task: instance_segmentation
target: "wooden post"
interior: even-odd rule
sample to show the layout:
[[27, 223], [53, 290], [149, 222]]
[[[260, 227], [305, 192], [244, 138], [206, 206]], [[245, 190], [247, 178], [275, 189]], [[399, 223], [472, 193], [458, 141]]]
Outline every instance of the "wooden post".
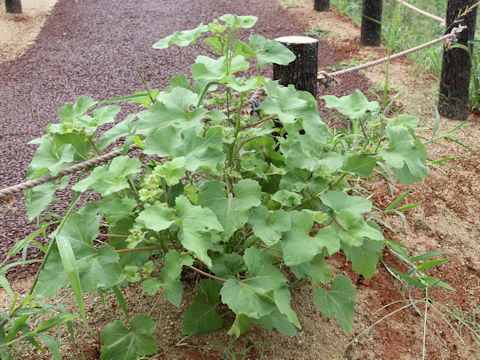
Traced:
[[296, 55], [296, 59], [287, 66], [283, 66], [275, 64], [273, 66], [273, 80], [279, 80], [281, 85], [293, 84], [297, 90], [302, 90], [310, 92], [316, 98], [317, 89], [318, 55], [318, 40], [309, 37], [301, 36], [286, 36], [275, 39], [285, 45]]
[[321, 11], [329, 11], [330, 1], [331, 0], [315, 0], [314, 3], [314, 10]]
[[383, 0], [363, 0], [362, 11], [361, 37], [360, 41], [362, 45], [367, 46], [379, 46], [381, 42], [381, 30], [382, 12]]
[[[462, 48], [454, 48], [450, 50], [444, 47], [438, 108], [441, 115], [451, 119], [462, 120], [466, 120], [468, 112], [468, 98], [470, 78], [471, 64], [470, 54]], [[477, 7], [468, 8], [477, 2], [476, 0], [449, 0], [447, 5], [446, 24], [446, 33], [450, 33], [451, 29], [461, 24], [468, 27], [457, 35], [458, 43], [468, 47], [468, 41], [474, 39], [477, 11]], [[459, 14], [464, 14], [459, 19]], [[464, 13], [469, 9], [469, 13]], [[471, 45], [469, 50], [472, 51]]]
[[22, 11], [21, 0], [5, 0], [5, 8], [7, 13], [13, 13], [18, 14], [22, 13]]

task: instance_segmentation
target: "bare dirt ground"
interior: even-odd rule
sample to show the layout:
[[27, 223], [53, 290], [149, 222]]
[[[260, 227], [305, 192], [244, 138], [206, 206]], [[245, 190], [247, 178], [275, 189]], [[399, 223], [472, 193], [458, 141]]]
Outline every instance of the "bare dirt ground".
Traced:
[[4, 5], [0, 6], [0, 62], [7, 62], [16, 58], [24, 53], [28, 47], [35, 39], [38, 33], [48, 16], [53, 6], [57, 0], [22, 0], [22, 14], [6, 14]]
[[[476, 359], [480, 356], [472, 350], [480, 350], [472, 340], [469, 332], [463, 329], [460, 339], [456, 333], [458, 323], [431, 306], [426, 322], [413, 307], [395, 313], [404, 303], [397, 303], [409, 298], [401, 292], [401, 283], [390, 275], [380, 264], [373, 279], [362, 279], [350, 270], [350, 264], [341, 256], [336, 256], [329, 261], [335, 273], [348, 275], [357, 286], [356, 309], [352, 334], [344, 332], [334, 319], [325, 318], [311, 301], [311, 290], [307, 285], [293, 289], [292, 306], [298, 314], [303, 328], [296, 337], [290, 337], [271, 331], [267, 339], [262, 331], [258, 328], [237, 340], [225, 336], [225, 331], [234, 319], [230, 314], [225, 314], [226, 329], [207, 335], [184, 338], [180, 332], [182, 314], [193, 298], [194, 281], [186, 281], [184, 301], [178, 310], [160, 297], [154, 298], [142, 294], [140, 286], [131, 286], [123, 292], [131, 313], [150, 313], [158, 325], [154, 334], [159, 342], [160, 353], [150, 359], [217, 359], [221, 358], [256, 359], [414, 359], [422, 358], [422, 342], [426, 328], [426, 359]], [[433, 270], [431, 274], [447, 282], [456, 288], [456, 293], [436, 288], [430, 295], [431, 299], [449, 309], [469, 315], [480, 303], [480, 162], [480, 158], [452, 141], [440, 140], [428, 145], [429, 160], [435, 160], [447, 157], [459, 157], [446, 164], [430, 169], [429, 177], [423, 183], [407, 186], [389, 182], [379, 177], [363, 184], [376, 206], [383, 210], [398, 196], [406, 191], [411, 190], [405, 202], [422, 204], [406, 213], [407, 227], [397, 215], [384, 216], [394, 230], [383, 229], [385, 236], [412, 248], [415, 256], [429, 251], [442, 250], [453, 259]], [[420, 134], [430, 139], [435, 122], [434, 111], [437, 93], [435, 80], [432, 74], [422, 72], [407, 60], [400, 60], [392, 63], [389, 84], [391, 98], [396, 97], [395, 104], [406, 113], [419, 116], [424, 127]], [[347, 18], [333, 9], [328, 13], [313, 12], [313, 0], [296, 0], [300, 6], [287, 9], [307, 29], [316, 25], [326, 30], [321, 36], [344, 62], [386, 56], [385, 48], [363, 48], [358, 45], [360, 29]], [[86, 296], [90, 327], [98, 332], [113, 319], [122, 318], [121, 312], [112, 296], [106, 295], [104, 307], [96, 296]], [[67, 343], [62, 349], [64, 354], [85, 355], [85, 359], [98, 359], [99, 338], [90, 336], [84, 325], [79, 324], [78, 347], [75, 351]], [[471, 113], [465, 126], [455, 133], [459, 141], [480, 153], [480, 115]], [[373, 91], [385, 77], [385, 67], [381, 66], [365, 71]], [[24, 295], [34, 279], [29, 277], [13, 282], [13, 290]], [[389, 266], [405, 271], [403, 265], [390, 253], [385, 250], [384, 261]], [[458, 122], [441, 118], [437, 136], [456, 126]], [[51, 359], [48, 355], [33, 353], [24, 348], [20, 359]], [[0, 291], [0, 308], [6, 308], [11, 300]], [[66, 308], [76, 311], [73, 297], [67, 298]], [[323, 63], [320, 55], [320, 66], [326, 67], [336, 65], [332, 59]], [[349, 89], [349, 81], [342, 78], [341, 88]], [[376, 321], [392, 313], [392, 315], [370, 328]], [[227, 356], [235, 351], [246, 356]], [[413, 293], [413, 298], [421, 298], [423, 294]], [[328, 94], [328, 90], [321, 90], [320, 95]], [[362, 336], [355, 337], [368, 329]]]

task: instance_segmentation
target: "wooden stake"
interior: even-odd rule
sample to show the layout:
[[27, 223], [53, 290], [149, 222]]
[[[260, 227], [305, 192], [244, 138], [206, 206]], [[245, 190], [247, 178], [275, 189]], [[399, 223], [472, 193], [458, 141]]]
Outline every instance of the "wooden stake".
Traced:
[[[455, 48], [449, 49], [444, 46], [438, 110], [441, 115], [451, 119], [461, 120], [462, 121], [467, 119], [468, 111], [468, 101], [471, 66], [471, 60], [469, 52], [461, 48]], [[447, 24], [446, 33], [450, 33], [453, 27], [458, 27], [460, 23], [468, 27], [457, 35], [458, 43], [464, 46], [468, 46], [468, 41], [474, 39], [477, 11], [477, 7], [470, 7], [478, 1], [476, 0], [449, 0], [447, 5], [446, 24]], [[469, 46], [470, 52], [472, 51], [472, 46]]]
[[362, 11], [361, 37], [360, 41], [362, 45], [367, 46], [379, 46], [381, 42], [381, 30], [382, 12], [383, 0], [363, 0]]
[[330, 4], [330, 0], [315, 0], [314, 3], [314, 10], [321, 11], [329, 11]]

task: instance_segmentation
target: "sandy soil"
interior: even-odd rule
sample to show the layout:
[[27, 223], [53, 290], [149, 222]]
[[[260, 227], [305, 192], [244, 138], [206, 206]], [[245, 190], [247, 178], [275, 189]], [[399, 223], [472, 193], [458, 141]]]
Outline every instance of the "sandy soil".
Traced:
[[48, 16], [52, 7], [54, 6], [57, 0], [22, 0], [22, 14], [6, 14], [3, 0], [0, 9], [0, 62], [8, 62], [23, 54], [27, 50], [29, 45], [33, 42]]
[[[217, 359], [226, 357], [227, 350], [238, 350], [247, 347], [246, 356], [237, 358], [259, 359], [261, 355], [261, 343], [267, 341], [263, 359], [407, 359], [422, 358], [423, 318], [412, 308], [393, 314], [359, 337], [355, 338], [382, 317], [390, 314], [401, 305], [395, 304], [381, 310], [384, 306], [409, 298], [401, 292], [401, 283], [392, 277], [383, 266], [379, 266], [373, 279], [361, 279], [350, 270], [350, 264], [340, 255], [329, 260], [334, 272], [348, 275], [357, 286], [356, 309], [353, 332], [349, 334], [340, 329], [335, 319], [330, 320], [321, 315], [311, 301], [311, 289], [305, 285], [294, 289], [292, 304], [304, 328], [297, 337], [288, 337], [272, 331], [266, 341], [263, 332], [257, 329], [235, 341], [225, 336], [224, 330], [203, 336], [184, 338], [180, 333], [182, 313], [193, 298], [194, 281], [185, 281], [186, 293], [181, 307], [176, 309], [160, 297], [147, 297], [136, 284], [122, 290], [132, 313], [150, 312], [158, 326], [155, 334], [161, 351], [150, 359]], [[468, 314], [480, 305], [480, 171], [480, 158], [452, 141], [442, 140], [428, 146], [429, 159], [433, 160], [456, 156], [460, 157], [437, 169], [431, 168], [429, 177], [422, 183], [406, 187], [379, 177], [362, 185], [377, 207], [384, 210], [394, 198], [408, 190], [412, 190], [405, 202], [423, 205], [406, 213], [407, 227], [397, 215], [384, 216], [394, 230], [383, 229], [386, 237], [411, 247], [416, 255], [430, 251], [443, 250], [453, 259], [432, 271], [432, 275], [447, 281], [458, 290], [454, 293], [436, 289], [430, 297], [447, 308]], [[421, 134], [429, 139], [435, 122], [434, 111], [437, 92], [432, 74], [423, 73], [405, 59], [392, 63], [389, 83], [391, 98], [396, 97], [395, 105], [407, 113], [419, 116], [424, 127]], [[321, 13], [313, 11], [313, 0], [297, 0], [302, 6], [288, 9], [308, 28], [316, 25], [326, 30], [324, 38], [345, 61], [385, 56], [385, 48], [361, 48], [358, 44], [360, 29], [339, 12]], [[462, 333], [462, 339], [458, 338], [441, 313], [431, 311], [426, 324], [426, 359], [474, 359], [479, 357], [472, 350], [475, 346], [467, 330]], [[95, 296], [86, 296], [90, 325], [98, 332], [113, 319], [121, 318], [121, 312], [112, 296], [107, 295], [105, 308]], [[89, 336], [84, 325], [79, 324], [78, 349], [74, 351], [67, 343], [62, 351], [78, 356], [83, 352], [86, 359], [98, 359], [99, 339]], [[456, 132], [458, 139], [479, 153], [480, 116], [471, 114], [465, 127]], [[380, 66], [365, 71], [374, 91], [385, 76], [385, 67]], [[25, 294], [32, 282], [31, 277], [14, 283], [14, 291]], [[437, 136], [443, 134], [459, 123], [441, 118]], [[384, 252], [384, 262], [390, 266], [402, 269], [402, 265], [392, 254]], [[49, 357], [24, 349], [21, 359], [49, 359]], [[3, 294], [0, 298], [0, 308], [9, 306], [9, 299]], [[76, 312], [73, 299], [67, 299], [66, 307]], [[234, 319], [225, 313], [226, 329]], [[454, 330], [458, 324], [450, 319]], [[335, 64], [320, 64], [329, 67]], [[414, 297], [422, 297], [417, 292]], [[26, 10], [28, 1], [24, 0]]]

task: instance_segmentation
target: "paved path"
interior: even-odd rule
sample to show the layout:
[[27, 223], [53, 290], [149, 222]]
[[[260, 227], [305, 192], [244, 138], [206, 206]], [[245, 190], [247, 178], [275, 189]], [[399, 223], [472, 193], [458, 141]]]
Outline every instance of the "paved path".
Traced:
[[[45, 134], [45, 125], [57, 121], [58, 110], [67, 102], [73, 102], [79, 95], [89, 95], [98, 100], [125, 95], [144, 89], [132, 63], [138, 63], [151, 88], [161, 88], [167, 85], [170, 78], [178, 73], [190, 74], [190, 67], [198, 53], [193, 47], [180, 49], [175, 47], [160, 51], [151, 48], [152, 44], [175, 31], [195, 28], [200, 22], [207, 23], [226, 13], [242, 15], [255, 15], [260, 19], [251, 32], [270, 38], [297, 34], [306, 30], [273, 0], [244, 0], [240, 1], [222, 0], [164, 0], [160, 1], [138, 0], [134, 1], [114, 0], [59, 0], [39, 35], [37, 40], [23, 56], [12, 62], [0, 65], [0, 188], [25, 181], [25, 171], [36, 148], [26, 142]], [[29, 232], [24, 211], [8, 211], [0, 208], [0, 234], [6, 235], [17, 240]], [[319, 42], [320, 66], [333, 65], [340, 60], [324, 42]], [[331, 90], [332, 94], [344, 94], [349, 89], [348, 78], [344, 78], [340, 87]], [[9, 241], [1, 240], [0, 245], [0, 261], [11, 244]], [[14, 204], [19, 208], [23, 207], [23, 197], [18, 195]], [[367, 83], [356, 76], [351, 83]]]

